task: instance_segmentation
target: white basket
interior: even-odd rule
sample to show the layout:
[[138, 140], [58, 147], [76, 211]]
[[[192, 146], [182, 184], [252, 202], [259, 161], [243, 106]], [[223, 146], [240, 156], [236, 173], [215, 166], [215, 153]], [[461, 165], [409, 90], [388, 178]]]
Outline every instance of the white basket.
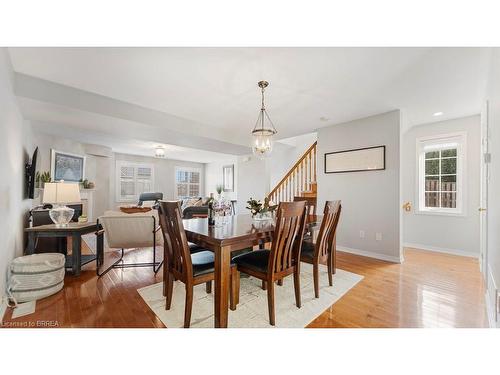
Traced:
[[56, 253], [43, 253], [19, 257], [12, 261], [10, 267], [9, 292], [17, 302], [24, 302], [31, 301], [47, 297], [60, 291], [64, 287], [65, 265], [65, 255]]

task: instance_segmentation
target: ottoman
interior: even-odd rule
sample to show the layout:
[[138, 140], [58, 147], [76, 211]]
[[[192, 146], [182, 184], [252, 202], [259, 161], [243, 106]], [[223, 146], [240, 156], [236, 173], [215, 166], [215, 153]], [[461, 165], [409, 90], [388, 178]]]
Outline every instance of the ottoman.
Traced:
[[65, 267], [65, 255], [57, 253], [43, 253], [19, 257], [14, 259], [10, 265], [9, 291], [13, 298], [18, 302], [25, 302], [40, 299], [56, 293], [62, 289], [64, 285]]

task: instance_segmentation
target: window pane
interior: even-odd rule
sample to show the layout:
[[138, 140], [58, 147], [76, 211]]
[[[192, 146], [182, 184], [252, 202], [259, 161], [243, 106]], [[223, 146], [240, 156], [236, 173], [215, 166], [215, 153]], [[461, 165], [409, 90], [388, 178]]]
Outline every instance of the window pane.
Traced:
[[135, 185], [133, 181], [123, 181], [122, 179], [120, 187], [121, 195], [122, 196], [131, 196], [135, 195]]
[[456, 174], [456, 158], [453, 158], [449, 159], [442, 159], [441, 162], [441, 174]]
[[199, 185], [197, 184], [190, 184], [190, 196], [193, 197], [198, 197], [200, 194], [199, 189]]
[[442, 192], [441, 195], [441, 207], [446, 208], [456, 208], [456, 192]]
[[425, 193], [425, 207], [439, 207], [438, 193], [437, 193], [431, 192], [433, 193]]
[[184, 171], [177, 171], [176, 177], [176, 181], [179, 182], [183, 183], [188, 182], [188, 172]]
[[441, 179], [441, 190], [444, 191], [455, 191], [457, 190], [456, 185], [456, 175], [450, 175], [448, 176], [442, 176]]
[[150, 178], [151, 176], [151, 169], [149, 168], [142, 167], [138, 167], [137, 172], [137, 176], [140, 178]]
[[134, 168], [132, 167], [121, 167], [120, 170], [120, 174], [122, 178], [133, 178], [134, 176]]
[[431, 176], [433, 177], [427, 176], [425, 179], [425, 191], [438, 191], [440, 190], [439, 185], [439, 177], [437, 176]]
[[443, 157], [456, 157], [457, 155], [457, 149], [455, 148], [452, 149], [442, 150], [441, 155]]
[[177, 195], [180, 197], [184, 197], [188, 196], [188, 185], [186, 184], [178, 184], [177, 187]]
[[439, 156], [439, 151], [433, 151], [431, 152], [427, 152], [425, 155], [425, 159], [438, 158]]
[[435, 175], [439, 174], [439, 160], [426, 160], [425, 163], [425, 175]]
[[199, 183], [200, 178], [199, 177], [200, 173], [198, 172], [191, 172], [190, 175], [190, 181], [188, 182], [195, 183]]

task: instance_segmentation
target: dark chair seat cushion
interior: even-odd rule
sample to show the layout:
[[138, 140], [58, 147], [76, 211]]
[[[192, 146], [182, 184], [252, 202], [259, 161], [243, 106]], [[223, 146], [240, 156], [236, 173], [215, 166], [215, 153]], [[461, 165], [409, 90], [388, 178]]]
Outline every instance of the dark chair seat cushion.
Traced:
[[314, 259], [315, 245], [312, 241], [305, 241], [305, 239], [302, 243], [301, 254], [301, 259], [312, 260]]
[[266, 273], [268, 269], [268, 263], [270, 252], [270, 250], [256, 250], [234, 257], [233, 262], [238, 266], [254, 269], [254, 270]]
[[197, 276], [209, 273], [214, 272], [214, 253], [210, 251], [206, 250], [201, 250], [191, 255], [192, 264], [193, 268], [193, 276]]
[[[215, 272], [214, 265], [215, 258], [213, 252], [202, 248], [200, 248], [197, 252], [191, 253], [191, 257], [193, 269], [193, 276], [197, 276]], [[232, 267], [234, 264], [232, 262]]]

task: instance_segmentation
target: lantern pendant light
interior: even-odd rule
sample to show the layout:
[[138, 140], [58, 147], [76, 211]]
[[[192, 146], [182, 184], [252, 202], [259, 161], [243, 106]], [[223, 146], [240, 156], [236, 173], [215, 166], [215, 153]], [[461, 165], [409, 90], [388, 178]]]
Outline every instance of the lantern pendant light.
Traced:
[[[260, 158], [264, 158], [270, 155], [272, 151], [273, 143], [273, 137], [277, 132], [265, 109], [264, 96], [264, 90], [270, 84], [266, 81], [261, 81], [257, 83], [261, 90], [261, 109], [255, 126], [252, 132], [253, 140], [252, 149], [254, 154]], [[271, 125], [265, 125], [266, 120]]]

